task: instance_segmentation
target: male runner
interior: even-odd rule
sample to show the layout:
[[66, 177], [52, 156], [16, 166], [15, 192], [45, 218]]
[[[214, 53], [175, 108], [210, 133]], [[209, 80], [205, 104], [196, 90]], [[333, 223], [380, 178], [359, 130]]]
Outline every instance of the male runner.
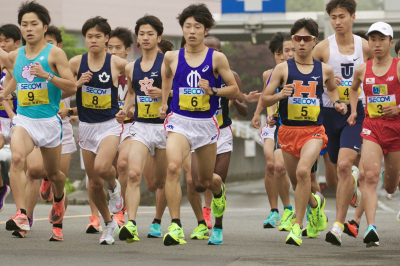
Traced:
[[[44, 163], [44, 168], [48, 179], [54, 183], [54, 195], [53, 206], [49, 215], [49, 220], [53, 225], [53, 232], [50, 240], [57, 240], [62, 234], [62, 220], [65, 212], [64, 201], [65, 195], [64, 190], [65, 176], [60, 170], [62, 130], [61, 120], [57, 114], [62, 93], [66, 96], [74, 94], [76, 89], [71, 72], [68, 67], [67, 57], [62, 50], [44, 41], [44, 34], [50, 22], [50, 16], [48, 10], [43, 6], [33, 1], [24, 3], [20, 6], [18, 14], [18, 22], [21, 26], [21, 33], [27, 45], [9, 54], [9, 58], [13, 66], [13, 78], [5, 89], [0, 95], [1, 100], [16, 89], [18, 96], [18, 113], [13, 119], [13, 136], [11, 142], [12, 160], [10, 172], [11, 183], [13, 188], [15, 202], [18, 209], [17, 214], [6, 223], [6, 230], [30, 230], [29, 223], [26, 213], [26, 180], [24, 169], [27, 155], [36, 147], [40, 147]], [[43, 128], [48, 129], [43, 132]]]
[[[263, 106], [270, 106], [279, 101], [279, 113], [281, 117], [282, 124], [279, 130], [278, 138], [288, 174], [291, 179], [297, 179], [295, 194], [296, 219], [291, 231], [286, 239], [286, 243], [300, 246], [302, 242], [301, 235], [301, 227], [308, 202], [310, 205], [312, 214], [309, 218], [311, 226], [307, 226], [307, 230], [323, 231], [327, 224], [323, 211], [325, 204], [325, 199], [320, 193], [312, 194], [311, 189], [310, 170], [328, 140], [322, 123], [323, 114], [321, 114], [323, 85], [327, 87], [329, 96], [337, 111], [343, 113], [347, 112], [346, 104], [338, 103], [338, 97], [332, 68], [312, 58], [312, 50], [317, 41], [318, 33], [318, 25], [313, 19], [300, 19], [294, 23], [291, 29], [291, 33], [296, 52], [294, 58], [276, 66], [263, 96]], [[280, 92], [275, 94], [276, 88], [281, 85]]]
[[162, 66], [164, 55], [158, 51], [158, 43], [162, 40], [163, 24], [156, 16], [147, 15], [137, 20], [135, 28], [135, 33], [142, 52], [143, 56], [134, 62], [128, 64], [126, 68], [126, 76], [128, 80], [128, 92], [123, 109], [116, 116], [118, 122], [122, 122], [133, 105], [136, 98], [135, 113], [134, 111], [135, 123], [130, 127], [131, 140], [131, 144], [129, 152], [129, 173], [126, 194], [126, 204], [129, 222], [119, 230], [119, 239], [131, 244], [135, 241], [140, 241], [138, 237], [136, 222], [136, 216], [140, 201], [140, 185], [143, 171], [149, 154], [154, 157], [154, 176], [145, 176], [145, 178], [153, 178], [154, 186], [160, 189], [164, 188], [167, 165], [165, 149], [166, 143], [166, 137], [163, 126], [164, 120], [159, 117], [158, 109], [161, 107]]
[[[119, 109], [118, 102], [118, 76], [123, 75], [127, 61], [119, 57], [106, 53], [106, 44], [109, 39], [111, 28], [106, 19], [98, 16], [86, 21], [81, 29], [89, 52], [83, 55], [76, 56], [70, 60], [70, 67], [77, 80], [78, 93], [76, 98], [80, 122], [79, 127], [79, 144], [82, 150], [82, 154], [85, 167], [89, 180], [89, 190], [90, 196], [101, 214], [105, 223], [105, 228], [99, 244], [107, 245], [114, 244], [114, 238], [118, 233], [118, 225], [110, 214], [110, 210], [114, 214], [121, 211], [124, 207], [120, 184], [116, 178], [116, 170], [112, 164], [117, 153], [121, 135], [124, 127], [116, 121], [115, 116]], [[110, 196], [109, 209], [106, 202], [107, 197], [103, 187], [104, 180], [106, 181]]]
[[[21, 38], [21, 34], [20, 29], [15, 25], [11, 24], [7, 24], [0, 27], [0, 48], [4, 50], [4, 52], [9, 53], [15, 50], [19, 47]], [[10, 144], [11, 138], [11, 120], [8, 115], [3, 106], [0, 106], [0, 121], [1, 125], [0, 134], [0, 149], [2, 149], [5, 144]], [[0, 87], [5, 88], [12, 77], [7, 70], [6, 63], [0, 63]], [[0, 173], [0, 211], [2, 211], [4, 204], [5, 198], [9, 195], [10, 191], [10, 187], [4, 183]], [[12, 100], [11, 107], [12, 109], [16, 110], [17, 104], [17, 100], [16, 98]], [[3, 58], [8, 61], [8, 55], [7, 58]]]
[[[323, 96], [324, 107], [324, 125], [329, 141], [327, 146], [330, 159], [336, 169], [336, 175], [330, 175], [326, 178], [333, 177], [334, 179], [326, 182], [332, 189], [336, 187], [336, 220], [331, 231], [326, 234], [326, 241], [336, 245], [341, 245], [341, 236], [344, 229], [344, 223], [348, 208], [349, 202], [353, 207], [357, 207], [361, 198], [361, 193], [357, 186], [357, 182], [359, 175], [359, 170], [354, 164], [361, 147], [361, 138], [360, 134], [364, 115], [362, 101], [363, 98], [362, 87], [360, 87], [357, 124], [351, 128], [347, 123], [350, 112], [344, 116], [335, 111], [326, 91]], [[370, 54], [367, 41], [352, 33], [352, 24], [355, 19], [355, 13], [357, 4], [355, 0], [330, 0], [326, 6], [326, 10], [330, 18], [331, 24], [336, 33], [329, 37], [317, 45], [312, 53], [314, 58], [329, 65], [333, 68], [338, 84], [338, 88], [340, 101], [349, 104], [349, 90], [351, 85], [355, 67], [363, 63], [370, 58]]]
[[398, 58], [392, 58], [389, 52], [394, 43], [392, 27], [388, 24], [383, 22], [378, 22], [371, 25], [367, 33], [369, 39], [368, 43], [371, 50], [373, 52], [374, 58], [359, 66], [355, 70], [353, 82], [350, 93], [351, 116], [347, 119], [350, 126], [354, 126], [358, 115], [357, 108], [358, 88], [363, 82], [366, 99], [365, 117], [362, 128], [361, 135], [363, 139], [363, 145], [361, 155], [361, 161], [365, 175], [365, 187], [364, 206], [368, 225], [363, 241], [367, 247], [375, 246], [379, 246], [379, 238], [375, 224], [375, 218], [377, 206], [377, 193], [376, 191], [381, 169], [382, 159], [384, 159], [385, 171], [384, 186], [386, 191], [390, 194], [395, 192], [399, 183], [400, 163], [400, 76], [400, 63]]
[[[218, 107], [219, 96], [236, 98], [239, 91], [227, 60], [223, 54], [208, 48], [204, 45], [204, 38], [214, 24], [214, 20], [208, 8], [203, 4], [187, 6], [178, 17], [186, 43], [184, 48], [178, 51], [167, 52], [164, 59], [165, 72], [163, 76], [162, 99], [162, 105], [159, 110], [160, 118], [164, 118], [168, 109], [167, 101], [172, 86], [173, 88], [173, 96], [171, 104], [171, 112], [166, 119], [164, 126], [168, 132], [167, 149], [168, 168], [165, 188], [167, 201], [173, 224], [168, 229], [168, 233], [164, 235], [164, 245], [170, 245], [185, 244], [180, 218], [180, 203], [182, 195], [179, 180], [184, 159], [188, 156], [191, 150], [195, 151], [197, 159], [199, 181], [202, 187], [209, 189], [213, 192], [212, 212], [216, 218], [221, 217], [226, 210], [225, 189], [221, 177], [213, 173], [215, 165], [217, 148], [216, 143], [219, 133], [218, 123], [213, 116]], [[223, 88], [216, 89], [216, 80], [220, 75], [227, 85]]]

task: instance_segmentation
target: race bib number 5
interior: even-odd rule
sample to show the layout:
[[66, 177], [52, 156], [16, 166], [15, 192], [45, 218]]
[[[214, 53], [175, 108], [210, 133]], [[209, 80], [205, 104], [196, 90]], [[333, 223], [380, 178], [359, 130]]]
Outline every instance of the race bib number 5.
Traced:
[[161, 106], [162, 98], [152, 99], [148, 96], [137, 96], [138, 113], [138, 117], [141, 118], [158, 118], [159, 116], [158, 110]]
[[24, 107], [36, 105], [42, 105], [49, 104], [48, 90], [47, 86], [47, 82], [37, 82], [33, 83], [19, 83], [18, 86], [18, 97], [19, 105]]
[[111, 109], [111, 88], [104, 89], [98, 88], [89, 87], [84, 85], [83, 87], [82, 85], [82, 103], [83, 107], [93, 109]]
[[192, 111], [206, 111], [210, 109], [210, 105], [209, 103], [210, 97], [209, 95], [205, 95], [204, 90], [200, 88], [192, 88], [182, 87], [180, 88], [179, 89], [179, 105], [181, 110]]
[[307, 98], [293, 97], [289, 97], [288, 100], [288, 116], [289, 120], [304, 121], [309, 121], [316, 122], [318, 118], [320, 111], [320, 100], [316, 98]]

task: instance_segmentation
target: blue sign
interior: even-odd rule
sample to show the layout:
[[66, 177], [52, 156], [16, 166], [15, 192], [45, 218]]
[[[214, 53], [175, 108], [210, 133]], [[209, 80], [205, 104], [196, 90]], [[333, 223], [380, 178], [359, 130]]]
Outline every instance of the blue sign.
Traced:
[[222, 14], [233, 13], [286, 13], [286, 0], [222, 0]]

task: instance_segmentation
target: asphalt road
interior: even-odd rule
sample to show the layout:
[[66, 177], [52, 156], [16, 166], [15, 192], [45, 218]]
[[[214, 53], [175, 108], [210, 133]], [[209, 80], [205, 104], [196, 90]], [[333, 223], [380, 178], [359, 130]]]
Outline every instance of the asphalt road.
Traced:
[[[155, 207], [140, 207], [137, 220], [140, 242], [130, 244], [117, 240], [113, 246], [102, 246], [97, 243], [101, 234], [91, 235], [85, 233], [85, 228], [88, 222], [89, 206], [69, 206], [64, 221], [64, 242], [49, 242], [51, 227], [47, 220], [50, 205], [38, 205], [35, 211], [35, 224], [25, 240], [13, 237], [5, 228], [5, 221], [15, 214], [15, 206], [8, 203], [0, 214], [0, 265], [63, 265], [67, 264], [74, 265], [172, 265], [257, 265], [261, 264], [270, 265], [400, 265], [400, 225], [396, 220], [396, 215], [399, 209], [399, 197], [395, 195], [391, 201], [381, 196], [377, 212], [377, 226], [381, 246], [376, 248], [366, 248], [362, 241], [362, 236], [366, 229], [366, 222], [363, 218], [360, 230], [360, 235], [357, 239], [344, 235], [342, 247], [332, 246], [324, 241], [326, 232], [332, 226], [335, 215], [335, 199], [328, 198], [325, 212], [329, 219], [328, 229], [315, 239], [303, 238], [303, 244], [299, 247], [285, 245], [286, 232], [280, 232], [276, 229], [263, 229], [262, 224], [269, 211], [269, 207], [262, 181], [234, 183], [227, 186], [228, 207], [224, 221], [224, 245], [208, 246], [206, 240], [190, 240], [190, 234], [197, 225], [196, 221], [187, 201], [183, 200], [181, 220], [188, 243], [184, 245], [169, 247], [164, 246], [161, 239], [147, 239], [146, 235], [155, 213]], [[162, 229], [164, 234], [170, 224], [170, 216], [166, 212], [162, 224]], [[350, 209], [347, 219], [350, 219], [354, 213], [354, 209]]]

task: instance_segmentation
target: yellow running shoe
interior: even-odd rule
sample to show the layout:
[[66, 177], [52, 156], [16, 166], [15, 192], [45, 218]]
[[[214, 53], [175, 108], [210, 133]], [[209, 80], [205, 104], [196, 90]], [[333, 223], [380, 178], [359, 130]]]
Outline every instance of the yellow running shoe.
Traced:
[[291, 230], [289, 234], [286, 239], [286, 244], [294, 245], [299, 246], [302, 244], [301, 234], [302, 232], [299, 224], [297, 223], [293, 225]]
[[126, 241], [126, 243], [132, 243], [136, 241], [140, 241], [140, 239], [138, 237], [137, 226], [132, 223], [134, 222], [129, 221], [126, 225], [122, 226], [119, 231], [119, 239], [123, 241]]
[[174, 223], [172, 223], [171, 226], [168, 227], [168, 233], [165, 234], [163, 240], [164, 245], [167, 246], [183, 244], [184, 244], [188, 243], [184, 240], [184, 234], [182, 229], [178, 224]]
[[190, 239], [194, 239], [201, 240], [209, 239], [209, 233], [207, 225], [201, 224], [197, 227], [196, 227], [190, 237]]
[[222, 194], [220, 198], [215, 198], [214, 196], [212, 202], [211, 206], [212, 212], [215, 218], [219, 218], [219, 217], [223, 216], [227, 206], [225, 195], [225, 186], [223, 183], [221, 186], [221, 192]]
[[279, 231], [290, 231], [292, 227], [292, 220], [295, 213], [293, 212], [295, 211], [290, 211], [289, 209], [285, 209], [279, 226]]

